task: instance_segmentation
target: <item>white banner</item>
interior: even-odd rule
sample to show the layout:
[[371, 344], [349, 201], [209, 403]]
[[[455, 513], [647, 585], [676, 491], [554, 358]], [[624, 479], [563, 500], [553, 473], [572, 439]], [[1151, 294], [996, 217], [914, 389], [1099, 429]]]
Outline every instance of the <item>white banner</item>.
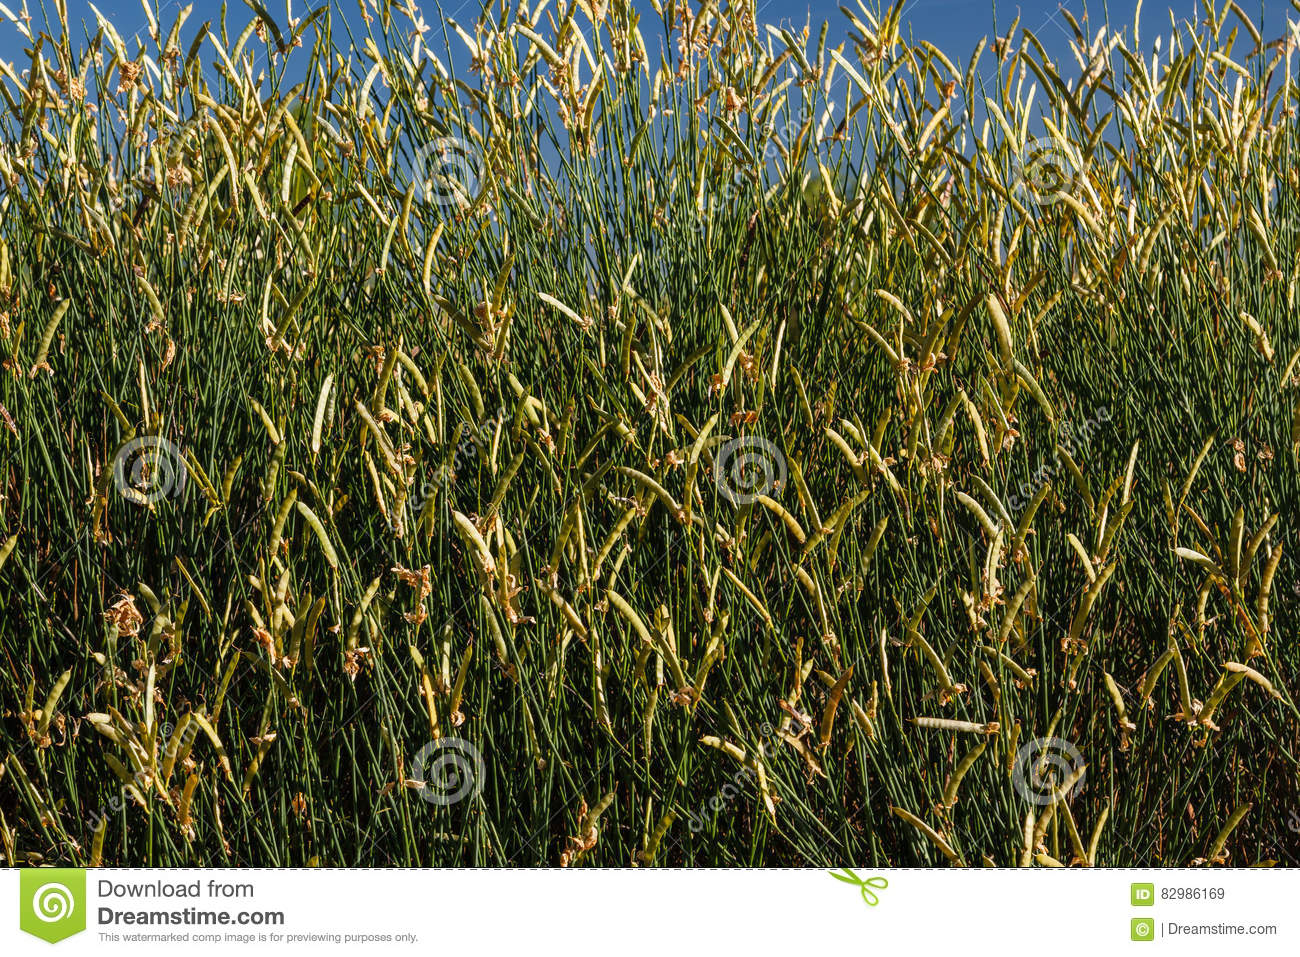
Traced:
[[390, 953], [404, 945], [444, 953], [524, 953], [535, 949], [579, 955], [645, 955], [753, 952], [765, 954], [882, 952], [883, 947], [936, 954], [1009, 946], [1054, 954], [1105, 953], [1107, 948], [1147, 945], [1189, 953], [1300, 954], [1300, 917], [1295, 906], [1300, 877], [1292, 870], [864, 870], [568, 870], [74, 870], [34, 869], [2, 873], [11, 908], [0, 952], [46, 954], [52, 941], [61, 955], [168, 953], [230, 949], [245, 954], [323, 951], [335, 948]]

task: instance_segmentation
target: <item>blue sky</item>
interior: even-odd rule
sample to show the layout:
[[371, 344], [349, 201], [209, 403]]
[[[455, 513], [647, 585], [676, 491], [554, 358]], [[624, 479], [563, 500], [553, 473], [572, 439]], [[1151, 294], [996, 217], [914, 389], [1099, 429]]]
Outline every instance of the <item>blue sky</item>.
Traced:
[[[990, 0], [909, 0], [904, 18], [914, 37], [931, 41], [953, 59], [964, 64], [980, 36], [1005, 32], [1018, 12], [1022, 27], [1032, 30], [1051, 53], [1069, 64], [1069, 26], [1059, 12], [1064, 5], [1081, 23], [1088, 12], [1092, 33], [1108, 18], [1117, 27], [1130, 25], [1138, 0], [1025, 0], [1019, 3]], [[838, 8], [840, 0], [759, 0], [759, 22], [804, 24], [811, 17], [814, 37], [822, 19], [831, 20], [831, 37], [843, 34], [844, 19]], [[1180, 19], [1193, 17], [1200, 8], [1196, 0], [1145, 0], [1142, 16], [1142, 45], [1147, 48], [1158, 33], [1168, 33], [1169, 9]], [[138, 0], [101, 0], [95, 5], [114, 21], [117, 30], [126, 37], [145, 28], [146, 20]], [[1253, 17], [1265, 16], [1265, 39], [1280, 37], [1289, 3], [1284, 0], [1240, 0], [1242, 7]], [[25, 43], [10, 23], [0, 23], [0, 57], [11, 62], [20, 58]], [[222, 5], [214, 0], [193, 0], [193, 11], [186, 27], [190, 31], [206, 20], [219, 20]], [[445, 14], [469, 22], [483, 0], [444, 0]], [[69, 15], [74, 22], [95, 23], [87, 0], [68, 0]], [[240, 0], [230, 0], [230, 22], [235, 30], [247, 21], [248, 11]], [[180, 0], [157, 0], [163, 4], [162, 23], [169, 24], [183, 4]], [[286, 0], [267, 0], [266, 7], [277, 17], [282, 19]], [[292, 0], [295, 17], [322, 0]], [[356, 17], [357, 0], [343, 0], [338, 8], [349, 18]], [[436, 5], [421, 3], [427, 22], [437, 23]], [[40, 17], [40, 0], [28, 0], [33, 17]], [[21, 8], [22, 0], [0, 0], [11, 9]], [[841, 0], [853, 8], [856, 0]]]

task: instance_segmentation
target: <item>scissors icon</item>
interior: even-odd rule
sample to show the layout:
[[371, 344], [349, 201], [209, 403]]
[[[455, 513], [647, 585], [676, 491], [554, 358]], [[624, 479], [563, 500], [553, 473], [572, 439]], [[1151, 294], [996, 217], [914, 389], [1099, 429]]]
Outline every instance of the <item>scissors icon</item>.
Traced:
[[851, 869], [844, 868], [842, 873], [828, 872], [832, 877], [840, 881], [859, 887], [863, 901], [869, 906], [876, 906], [879, 902], [879, 897], [871, 888], [883, 890], [889, 886], [886, 878], [879, 876], [874, 876], [864, 879], [855, 874]]

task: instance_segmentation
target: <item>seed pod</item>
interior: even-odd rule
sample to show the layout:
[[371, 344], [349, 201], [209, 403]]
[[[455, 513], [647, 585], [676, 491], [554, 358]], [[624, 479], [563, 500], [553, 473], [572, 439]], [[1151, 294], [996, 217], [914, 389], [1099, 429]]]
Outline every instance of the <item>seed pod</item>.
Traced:
[[316, 536], [326, 560], [332, 569], [338, 569], [338, 556], [324, 526], [312, 509], [302, 502], [296, 502], [296, 508], [309, 525]]
[[[805, 545], [801, 553], [800, 560], [805, 559], [830, 533], [832, 548], [838, 541], [839, 537], [843, 531], [853, 510], [870, 498], [872, 493], [869, 489], [862, 489], [833, 512], [826, 526], [816, 529]], [[881, 519], [863, 551], [864, 561], [869, 561], [888, 521]]]
[[955, 806], [961, 781], [966, 774], [986, 748], [988, 743], [987, 737], [965, 754], [955, 767], [949, 778], [944, 790], [943, 801], [944, 807], [949, 808]]
[[[89, 866], [93, 868], [102, 866], [104, 844], [107, 831], [108, 819], [107, 814], [98, 818], [94, 827]], [[178, 814], [178, 820], [183, 830], [185, 826], [184, 820]], [[183, 806], [186, 819], [188, 816], [188, 801]]]
[[1029, 369], [1018, 360], [1013, 360], [1013, 367], [1018, 378], [1023, 382], [1049, 422], [1055, 425], [1056, 419], [1055, 410]]
[[1181, 506], [1185, 501], [1200, 467], [1213, 445], [1217, 437], [1217, 433], [1213, 433], [1205, 442], [1194, 461], [1181, 489], [1177, 502]]
[[1173, 661], [1177, 678], [1181, 711], [1180, 716], [1183, 721], [1190, 725], [1196, 720], [1193, 709], [1185, 663], [1176, 640], [1171, 635], [1170, 642], [1170, 648], [1173, 654]]
[[277, 735], [275, 731], [262, 731], [259, 735], [258, 748], [246, 769], [242, 783], [242, 791], [246, 799], [250, 791], [253, 779], [258, 772], [266, 755], [275, 742]]
[[1269, 601], [1273, 579], [1280, 562], [1282, 554], [1283, 545], [1280, 541], [1269, 553], [1268, 559], [1261, 576], [1261, 582], [1256, 603], [1256, 608], [1259, 636], [1266, 636], [1270, 628]]
[[1086, 620], [1098, 596], [1105, 585], [1118, 566], [1113, 562], [1105, 567], [1082, 597], [1071, 625], [1068, 639], [1072, 647], [1082, 634]]
[[1252, 803], [1244, 803], [1235, 809], [1216, 836], [1207, 855], [1209, 862], [1217, 863], [1220, 859], [1229, 836], [1234, 829], [1252, 808]]
[[279, 554], [281, 544], [283, 537], [283, 531], [289, 514], [297, 500], [297, 488], [292, 488], [282, 503], [276, 514], [268, 542], [270, 556], [275, 556]]
[[995, 293], [989, 293], [986, 298], [985, 303], [991, 319], [999, 351], [1001, 363], [1004, 368], [1011, 367], [1013, 360], [1012, 336], [1009, 322], [1000, 300]]
[[409, 645], [408, 650], [420, 674], [420, 696], [424, 702], [431, 737], [436, 740], [442, 736], [436, 702], [437, 691], [423, 656], [414, 645]]
[[999, 661], [1012, 673], [1019, 685], [1024, 686], [1031, 684], [1037, 673], [1034, 669], [1025, 669], [1006, 654], [990, 646], [980, 644], [979, 649], [989, 657]]
[[773, 628], [774, 622], [771, 614], [757, 595], [752, 591], [727, 566], [722, 566], [721, 571], [733, 585], [759, 614], [763, 619], [768, 628]]
[[1255, 555], [1276, 522], [1279, 516], [1276, 512], [1268, 517], [1263, 525], [1250, 539], [1247, 543], [1241, 561], [1239, 576], [1239, 581], [1243, 583], [1253, 563]]
[[871, 484], [862, 466], [860, 457], [851, 449], [844, 437], [828, 426], [824, 430], [826, 435], [841, 453], [853, 472], [859, 483], [868, 488]]
[[268, 464], [267, 471], [263, 479], [261, 491], [263, 501], [270, 502], [274, 497], [280, 471], [287, 453], [288, 443], [282, 442], [274, 447]]
[[1121, 750], [1127, 750], [1129, 732], [1136, 730], [1136, 726], [1128, 717], [1122, 695], [1118, 686], [1109, 672], [1103, 671], [1104, 682], [1116, 711], [1121, 732]]
[[459, 663], [456, 677], [451, 690], [449, 713], [453, 724], [458, 720], [465, 682], [468, 674], [468, 669], [472, 656], [474, 645], [472, 639], [467, 645], [462, 655]]
[[999, 629], [998, 640], [999, 645], [1004, 645], [1008, 639], [1016, 623], [1025, 600], [1036, 584], [1036, 576], [1030, 568], [1030, 574], [1019, 586], [1003, 615], [1002, 623]]
[[956, 491], [956, 497], [976, 518], [980, 525], [991, 540], [997, 535], [997, 527], [985, 511], [973, 498], [961, 491]]
[[1224, 582], [1232, 580], [1217, 563], [1207, 556], [1193, 549], [1178, 546], [1173, 549], [1176, 556], [1185, 560], [1191, 561], [1205, 569], [1213, 577]]
[[319, 453], [327, 410], [335, 376], [331, 373], [326, 376], [318, 396], [313, 422], [311, 437], [311, 449], [314, 456]]
[[653, 832], [649, 836], [642, 851], [637, 854], [638, 863], [649, 866], [653, 864], [663, 838], [676, 819], [676, 812], [669, 811], [661, 817]]
[[829, 693], [827, 703], [823, 712], [819, 733], [819, 747], [823, 749], [829, 745], [835, 715], [846, 686], [853, 673], [853, 668], [851, 664], [834, 683]]
[[1242, 675], [1261, 687], [1267, 693], [1276, 699], [1282, 700], [1283, 696], [1266, 677], [1254, 669], [1246, 665], [1230, 661], [1224, 663], [1224, 668], [1230, 672]]
[[1066, 542], [1077, 554], [1090, 583], [1095, 583], [1097, 577], [1093, 561], [1086, 548], [1073, 532], [1066, 534]]
[[733, 743], [712, 735], [705, 735], [699, 739], [701, 744], [719, 750], [728, 755], [738, 762], [744, 763], [746, 759], [746, 750]]
[[1023, 844], [1018, 866], [1023, 867], [1029, 867], [1034, 857], [1036, 825], [1036, 819], [1032, 807], [1026, 814], [1022, 827], [1022, 836]]
[[71, 300], [64, 300], [56, 308], [52, 317], [48, 322], [43, 331], [38, 346], [35, 359], [29, 373], [29, 378], [34, 378], [46, 364], [48, 353], [59, 324], [70, 308]]
[[1147, 706], [1160, 675], [1164, 669], [1174, 657], [1174, 652], [1171, 647], [1163, 653], [1153, 664], [1145, 674], [1138, 698], [1139, 706]]
[[983, 724], [961, 720], [927, 717], [917, 717], [909, 720], [914, 724], [922, 728], [962, 733], [972, 733], [989, 735], [997, 733], [999, 726], [997, 722], [990, 722]]
[[165, 311], [156, 293], [151, 285], [143, 275], [137, 275], [137, 282], [149, 305], [154, 322], [161, 326], [165, 324]]
[[891, 806], [889, 811], [902, 820], [910, 824], [918, 830], [954, 865], [964, 867], [965, 863], [944, 837], [915, 815], [899, 807]]
[[615, 466], [614, 470], [632, 479], [644, 488], [654, 493], [665, 505], [673, 516], [685, 524], [685, 513], [663, 486], [654, 479], [635, 469], [623, 466]]
[[944, 698], [960, 695], [966, 691], [966, 687], [953, 681], [943, 661], [917, 628], [920, 611], [908, 628], [908, 640], [919, 647], [923, 656], [934, 672], [939, 682]]
[[765, 494], [761, 494], [755, 499], [780, 518], [796, 542], [801, 545], [806, 542], [806, 535], [802, 527], [794, 516], [778, 502]]
[[1096, 866], [1096, 857], [1102, 831], [1109, 816], [1110, 810], [1109, 800], [1102, 810], [1094, 827], [1089, 843], [1087, 853], [1087, 860], [1088, 866]]
[[455, 527], [465, 543], [472, 551], [476, 560], [476, 566], [484, 577], [496, 577], [496, 564], [486, 542], [474, 524], [468, 517], [456, 510], [452, 510], [452, 517]]
[[1246, 678], [1246, 674], [1226, 668], [1204, 703], [1198, 717], [1200, 723], [1204, 726], [1213, 730], [1218, 730], [1211, 719], [1229, 692], [1238, 684]]
[[1074, 482], [1076, 491], [1082, 496], [1088, 507], [1090, 513], [1096, 511], [1096, 505], [1087, 480], [1068, 450], [1057, 444], [1055, 451], [1060, 460], [1064, 463]]
[[587, 625], [576, 610], [557, 589], [550, 587], [550, 583], [544, 579], [537, 579], [537, 587], [549, 597], [551, 601], [561, 613], [568, 624], [579, 637], [585, 640], [588, 633]]
[[854, 701], [850, 701], [851, 711], [855, 721], [864, 735], [869, 740], [875, 740], [876, 734], [870, 715], [859, 705]]
[[243, 455], [241, 454], [234, 460], [223, 475], [221, 493], [223, 504], [230, 505], [234, 479], [243, 463]]
[[231, 766], [224, 747], [214, 727], [202, 713], [192, 712], [192, 719], [205, 734], [216, 751], [218, 759], [227, 780], [233, 782], [233, 776]]

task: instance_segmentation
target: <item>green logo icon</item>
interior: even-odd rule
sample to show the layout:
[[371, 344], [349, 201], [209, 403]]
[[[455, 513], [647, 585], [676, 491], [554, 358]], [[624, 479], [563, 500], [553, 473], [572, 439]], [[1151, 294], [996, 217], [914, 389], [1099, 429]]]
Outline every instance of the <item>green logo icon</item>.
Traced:
[[1133, 883], [1131, 886], [1131, 906], [1153, 906], [1155, 901], [1154, 892], [1154, 884], [1150, 883]]
[[859, 888], [864, 903], [873, 907], [878, 904], [880, 899], [873, 889], [882, 890], [888, 888], [888, 880], [880, 876], [873, 876], [865, 879], [856, 874], [850, 868], [843, 868], [843, 873], [827, 872], [834, 878], [839, 881], [850, 884]]
[[34, 868], [21, 870], [20, 877], [19, 925], [23, 931], [51, 943], [55, 943], [86, 930], [86, 879], [84, 869], [66, 869]]
[[1155, 938], [1155, 922], [1150, 918], [1135, 918], [1131, 920], [1131, 941], [1153, 941]]

